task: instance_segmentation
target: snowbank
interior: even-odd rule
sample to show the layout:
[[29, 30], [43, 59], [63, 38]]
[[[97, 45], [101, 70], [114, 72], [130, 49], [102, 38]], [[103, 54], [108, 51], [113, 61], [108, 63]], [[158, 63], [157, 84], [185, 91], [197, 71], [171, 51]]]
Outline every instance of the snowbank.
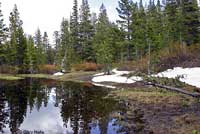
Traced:
[[169, 69], [163, 72], [156, 74], [158, 75], [154, 75], [152, 76], [159, 77], [164, 77], [171, 78], [175, 78], [180, 76], [180, 81], [183, 82], [184, 82], [190, 85], [200, 88], [200, 67], [190, 68], [185, 68], [177, 67], [173, 69]]
[[111, 71], [115, 74], [109, 75], [103, 75], [102, 73], [94, 75], [94, 78], [91, 80], [96, 83], [105, 82], [109, 82], [120, 83], [124, 83], [129, 84], [137, 82], [135, 81], [140, 81], [143, 79], [140, 77], [136, 77], [136, 76], [129, 78], [125, 76], [121, 76], [123, 75], [131, 73], [127, 71], [119, 71], [116, 69], [115, 69]]
[[65, 74], [61, 72], [57, 72], [57, 73], [52, 74], [55, 76], [61, 76]]
[[[179, 77], [181, 82], [184, 82], [190, 85], [200, 88], [200, 67], [190, 68], [185, 68], [177, 67], [173, 69], [169, 69], [165, 71], [151, 76], [157, 77], [161, 77], [174, 78]], [[119, 71], [116, 69], [112, 70], [113, 74], [111, 75], [105, 75], [102, 73], [94, 75], [93, 79], [91, 80], [97, 85], [106, 86], [108, 85], [103, 85], [98, 83], [105, 82], [109, 82], [120, 83], [129, 84], [134, 83], [138, 81], [142, 81], [142, 79], [141, 77], [135, 76], [129, 78], [125, 76], [122, 75], [126, 75], [131, 73], [127, 71]]]
[[104, 87], [114, 89], [117, 87], [113, 86], [103, 84], [95, 83], [91, 83], [94, 85], [100, 87]]

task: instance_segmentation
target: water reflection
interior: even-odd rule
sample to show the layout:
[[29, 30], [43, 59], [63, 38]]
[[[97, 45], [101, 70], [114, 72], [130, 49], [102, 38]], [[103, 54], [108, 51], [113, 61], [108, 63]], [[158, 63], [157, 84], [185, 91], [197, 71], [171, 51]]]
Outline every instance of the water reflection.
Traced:
[[26, 79], [17, 82], [7, 83], [6, 84], [2, 81], [0, 81], [0, 133], [11, 134], [19, 134], [23, 133], [30, 134], [28, 133], [47, 134], [117, 134], [117, 131], [121, 128], [117, 125], [115, 125], [115, 120], [110, 116], [115, 112], [117, 112], [117, 106], [116, 102], [110, 99], [103, 99], [103, 97], [107, 95], [108, 91], [105, 89], [95, 87], [87, 86], [84, 84], [79, 84], [71, 82], [59, 83], [55, 83], [55, 81]]

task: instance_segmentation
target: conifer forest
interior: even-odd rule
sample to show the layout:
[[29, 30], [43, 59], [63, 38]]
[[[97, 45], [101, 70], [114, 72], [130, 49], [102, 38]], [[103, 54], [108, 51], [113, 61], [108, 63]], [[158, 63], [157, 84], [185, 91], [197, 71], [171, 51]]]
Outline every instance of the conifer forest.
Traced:
[[[35, 30], [35, 34], [27, 34], [21, 15], [20, 9], [23, 6], [19, 6], [17, 0], [13, 0], [17, 4], [13, 4], [13, 8], [10, 12], [9, 16], [4, 15], [5, 10], [4, 6], [10, 2], [0, 2], [0, 134], [119, 134], [200, 134], [200, 9], [199, 0], [116, 0], [117, 4], [115, 8], [113, 0], [102, 1], [98, 7], [98, 11], [94, 10], [95, 3], [99, 0], [65, 0], [72, 3], [70, 17], [63, 16], [60, 23], [60, 28], [50, 34], [39, 27]], [[117, 17], [113, 19], [110, 10], [115, 11]], [[59, 7], [55, 7], [55, 14]]]

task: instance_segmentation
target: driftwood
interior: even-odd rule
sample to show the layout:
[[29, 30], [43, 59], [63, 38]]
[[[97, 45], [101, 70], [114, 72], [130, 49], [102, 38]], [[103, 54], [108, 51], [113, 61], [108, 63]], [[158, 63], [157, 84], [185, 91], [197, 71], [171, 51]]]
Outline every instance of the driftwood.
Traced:
[[157, 87], [162, 88], [173, 91], [187, 95], [198, 98], [200, 98], [200, 93], [194, 92], [193, 93], [185, 90], [183, 89], [173, 87], [169, 86], [167, 86], [155, 83], [147, 82], [145, 82], [145, 84], [150, 85]]

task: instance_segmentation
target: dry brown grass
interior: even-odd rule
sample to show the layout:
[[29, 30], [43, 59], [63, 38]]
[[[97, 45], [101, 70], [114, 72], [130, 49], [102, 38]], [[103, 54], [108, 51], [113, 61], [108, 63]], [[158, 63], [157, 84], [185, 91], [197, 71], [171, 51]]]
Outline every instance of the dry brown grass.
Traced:
[[76, 64], [72, 65], [72, 70], [79, 71], [96, 71], [102, 69], [102, 66], [95, 63], [87, 62], [80, 64]]
[[141, 118], [144, 121], [140, 123], [144, 127], [140, 133], [141, 133], [145, 130], [150, 133], [159, 134], [198, 134], [200, 131], [200, 115], [199, 110], [200, 106], [195, 99], [190, 97], [179, 94], [161, 90], [153, 88], [147, 89], [137, 89], [125, 90], [113, 91], [110, 96], [116, 98], [120, 100], [124, 100], [128, 105], [126, 106], [127, 110], [125, 114], [122, 115], [119, 119], [125, 116], [128, 121], [126, 120], [130, 126], [138, 125], [132, 120], [139, 117], [134, 113], [138, 113], [142, 115]]
[[[164, 70], [178, 66], [185, 67], [199, 67], [200, 65], [200, 49], [199, 44], [195, 44], [190, 46], [185, 46], [181, 45], [178, 43], [171, 43], [168, 48], [164, 48], [158, 52], [152, 52], [151, 55], [151, 70], [154, 72], [164, 71]], [[122, 70], [132, 70], [140, 72], [147, 73], [149, 56], [147, 54], [140, 59], [135, 61], [126, 62], [121, 64], [119, 64], [119, 69]]]
[[38, 73], [45, 74], [52, 74], [57, 72], [58, 71], [59, 71], [58, 67], [54, 65], [51, 65], [48, 64], [44, 65], [39, 65], [38, 68]]
[[19, 68], [15, 66], [2, 65], [1, 67], [0, 65], [0, 73], [5, 74], [17, 74], [19, 70]]

